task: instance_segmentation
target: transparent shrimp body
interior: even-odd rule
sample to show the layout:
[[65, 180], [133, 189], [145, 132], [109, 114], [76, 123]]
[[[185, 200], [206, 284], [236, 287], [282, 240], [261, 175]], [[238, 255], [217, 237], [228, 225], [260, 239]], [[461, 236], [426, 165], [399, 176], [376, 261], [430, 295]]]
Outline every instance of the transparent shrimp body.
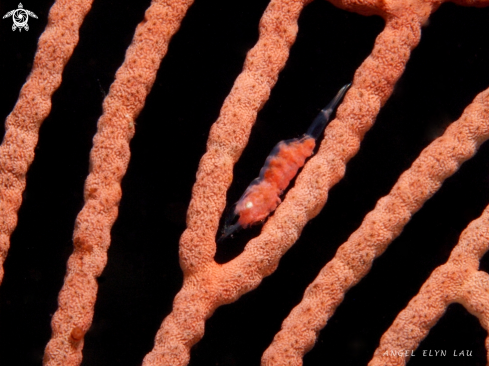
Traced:
[[245, 228], [253, 224], [264, 220], [270, 213], [274, 211], [281, 202], [280, 195], [288, 186], [290, 182], [296, 175], [298, 171], [304, 164], [306, 159], [311, 156], [314, 150], [316, 143], [315, 139], [309, 136], [305, 135], [303, 137], [279, 142], [274, 148], [271, 153], [267, 158], [258, 178], [253, 181], [236, 204], [235, 210], [235, 214], [240, 216], [238, 222], [241, 227]]
[[281, 202], [280, 197], [291, 181], [305, 162], [313, 153], [317, 140], [324, 130], [334, 110], [348, 89], [351, 83], [343, 87], [329, 104], [320, 112], [304, 135], [299, 138], [281, 141], [273, 148], [260, 172], [259, 177], [253, 180], [235, 206], [232, 218], [240, 216], [235, 224], [225, 226], [220, 241], [229, 236], [240, 228], [244, 228], [264, 220], [276, 209]]

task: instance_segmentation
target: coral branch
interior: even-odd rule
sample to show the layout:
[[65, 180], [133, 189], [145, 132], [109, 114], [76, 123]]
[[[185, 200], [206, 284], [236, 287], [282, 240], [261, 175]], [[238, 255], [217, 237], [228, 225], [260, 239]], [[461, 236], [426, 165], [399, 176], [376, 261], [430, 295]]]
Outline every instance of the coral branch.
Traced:
[[[219, 306], [230, 303], [257, 287], [265, 277], [274, 272], [281, 258], [298, 239], [306, 223], [317, 215], [325, 204], [330, 190], [344, 175], [347, 163], [358, 151], [362, 140], [391, 94], [421, 36], [421, 27], [444, 0], [329, 0], [337, 6], [366, 15], [379, 14], [385, 21], [385, 27], [377, 38], [372, 52], [356, 71], [352, 85], [329, 126], [316, 156], [309, 160], [281, 204], [263, 227], [261, 234], [249, 242], [239, 256], [224, 265], [216, 264], [216, 233], [226, 202], [226, 192], [231, 184], [234, 166], [246, 146], [257, 115], [266, 102], [287, 60], [298, 31], [298, 20], [303, 8], [312, 0], [271, 0], [260, 22], [258, 43], [248, 52], [243, 68], [210, 131], [206, 152], [200, 162], [187, 217], [187, 227], [180, 240], [180, 262], [184, 275], [184, 284], [175, 298], [172, 311], [163, 322], [156, 336], [154, 347], [144, 359], [143, 366], [181, 366], [189, 363], [191, 347], [203, 337], [206, 321]], [[46, 347], [43, 361], [46, 366], [75, 366], [81, 363], [85, 335], [91, 325], [98, 288], [97, 280], [106, 265], [111, 229], [118, 215], [122, 181], [130, 159], [129, 144], [135, 133], [135, 122], [155, 81], [157, 70], [170, 42], [193, 0], [153, 0], [135, 34], [104, 103], [90, 155], [90, 172], [85, 183], [83, 208], [77, 217], [73, 237], [74, 250], [68, 261], [65, 281], [58, 298], [59, 306], [52, 319], [52, 337]], [[262, 365], [302, 365], [302, 357], [314, 344], [318, 335], [343, 299], [345, 293], [368, 273], [374, 261], [401, 232], [411, 217], [465, 161], [474, 155], [479, 147], [489, 136], [489, 89], [476, 97], [460, 118], [422, 152], [409, 169], [403, 173], [388, 195], [382, 198], [307, 289], [301, 302], [291, 313], [262, 359]], [[78, 30], [91, 5], [91, 0], [57, 0], [50, 12], [48, 25], [40, 40], [32, 72], [21, 91], [18, 102], [6, 122], [6, 132], [0, 151], [0, 282], [12, 232], [15, 228], [27, 171], [33, 160], [40, 125], [50, 111], [52, 94], [60, 84], [63, 69], [78, 41]], [[452, 302], [460, 302], [470, 312], [478, 317], [484, 329], [489, 330], [489, 274], [478, 270], [480, 259], [489, 247], [489, 205], [481, 217], [467, 227], [446, 264], [437, 268], [382, 338], [371, 365], [403, 365], [409, 358], [393, 357], [390, 351], [415, 349]], [[489, 0], [455, 0], [462, 5], [481, 6], [489, 4]], [[485, 346], [489, 355], [489, 336]]]
[[110, 231], [118, 213], [118, 206], [121, 196], [120, 182], [126, 171], [130, 156], [129, 143], [134, 134], [134, 122], [143, 107], [145, 99], [153, 84], [161, 60], [166, 53], [169, 41], [174, 33], [178, 30], [180, 23], [192, 1], [159, 1], [155, 0], [147, 10], [143, 21], [137, 27], [133, 41], [127, 51], [125, 61], [118, 71], [103, 106], [104, 112], [98, 123], [98, 130], [94, 138], [94, 144], [90, 156], [90, 171], [85, 184], [85, 204], [77, 218], [73, 237], [74, 251], [69, 259], [64, 284], [59, 296], [59, 306], [52, 320], [52, 337], [45, 350], [44, 364], [49, 366], [60, 365], [68, 366], [81, 364], [84, 335], [91, 325], [97, 290], [96, 278], [100, 275], [107, 261], [107, 251], [110, 244]]
[[[489, 138], [489, 89], [478, 95], [466, 109], [461, 117], [446, 130], [445, 134], [434, 141], [425, 149], [408, 170], [403, 173], [388, 195], [379, 200], [374, 210], [367, 214], [361, 225], [338, 250], [334, 258], [323, 268], [318, 276], [306, 290], [302, 301], [290, 314], [284, 322], [281, 330], [275, 337], [273, 342], [263, 356], [262, 365], [274, 365], [279, 364], [302, 365], [302, 357], [314, 344], [318, 333], [325, 325], [343, 299], [345, 292], [364, 277], [370, 269], [373, 260], [383, 253], [387, 247], [400, 233], [411, 217], [441, 186], [444, 180], [455, 172], [462, 163], [474, 155], [481, 144]], [[405, 349], [413, 349], [404, 345]]]
[[[219, 118], [211, 129], [207, 145], [207, 151], [201, 160], [187, 216], [187, 229], [183, 234], [180, 241], [180, 262], [185, 275], [183, 288], [175, 299], [172, 313], [165, 319], [156, 337], [153, 350], [145, 357], [143, 365], [184, 365], [188, 363], [190, 349], [203, 335], [205, 321], [219, 305], [231, 301], [223, 298], [224, 293], [230, 290], [221, 280], [223, 273], [222, 268], [213, 261], [216, 249], [215, 238], [220, 216], [226, 204], [225, 194], [232, 180], [232, 169], [247, 143], [249, 135], [257, 113], [269, 97], [270, 91], [276, 82], [280, 71], [284, 66], [297, 33], [297, 21], [303, 7], [308, 1], [280, 0], [272, 0], [260, 21], [260, 36], [258, 42], [248, 53], [243, 70], [237, 79], [221, 110]], [[261, 280], [259, 276], [254, 275], [254, 279]]]
[[385, 102], [403, 71], [411, 50], [417, 45], [420, 35], [420, 24], [425, 18], [409, 12], [402, 17], [389, 19], [385, 29], [377, 40], [372, 54], [357, 71], [352, 87], [338, 111], [338, 116], [325, 131], [325, 139], [317, 155], [308, 162], [284, 201], [265, 225], [261, 235], [248, 243], [243, 253], [231, 262], [221, 266], [214, 262], [215, 246], [214, 240], [220, 216], [225, 206], [225, 193], [232, 179], [232, 167], [245, 145], [257, 112], [266, 100], [286, 59], [297, 30], [297, 19], [302, 9], [295, 1], [271, 1], [260, 23], [260, 37], [258, 43], [248, 54], [244, 68], [222, 108], [220, 117], [212, 127], [207, 146], [207, 152], [201, 160], [188, 213], [187, 229], [182, 236], [180, 244], [180, 257], [184, 275], [184, 286], [175, 299], [172, 313], [165, 320], [157, 335], [154, 348], [145, 358], [144, 365], [184, 365], [188, 363], [190, 347], [203, 336], [205, 321], [219, 305], [232, 302], [258, 285], [264, 277], [274, 272], [280, 258], [298, 238], [306, 222], [316, 215], [326, 202], [328, 191], [343, 176], [346, 163], [358, 150], [361, 139], [373, 123], [381, 105]]
[[[384, 334], [369, 366], [382, 365], [405, 365], [410, 356], [400, 357], [394, 354], [401, 350], [415, 350], [446, 310], [449, 304], [456, 302], [461, 303], [469, 312], [478, 317], [483, 328], [489, 332], [489, 275], [483, 271], [478, 271], [479, 261], [489, 248], [489, 205], [480, 217], [472, 222], [462, 233], [459, 241], [453, 250], [447, 263], [435, 269], [416, 295], [404, 310], [399, 313], [392, 325]], [[489, 92], [485, 92], [485, 118], [487, 122], [489, 112]], [[486, 346], [489, 356], [489, 347], [486, 339]]]
[[233, 165], [238, 159], [247, 143], [251, 128], [255, 121], [257, 113], [268, 99], [271, 88], [275, 85], [279, 73], [283, 68], [288, 57], [290, 48], [295, 40], [298, 28], [297, 21], [303, 7], [308, 1], [286, 0], [273, 0], [268, 6], [260, 22], [260, 36], [258, 42], [248, 53], [242, 73], [238, 77], [229, 95], [224, 102], [219, 118], [211, 129], [207, 145], [207, 151], [201, 160], [193, 191], [187, 218], [187, 230], [183, 233], [180, 243], [180, 261], [184, 272], [188, 275], [213, 262], [216, 247], [214, 241], [220, 217], [226, 203], [225, 196], [231, 182]]
[[7, 118], [5, 135], [0, 148], [0, 284], [3, 278], [3, 266], [10, 244], [10, 237], [17, 224], [17, 213], [22, 201], [22, 196], [26, 183], [26, 173], [34, 158], [34, 150], [38, 140], [38, 134], [40, 126], [51, 110], [51, 96], [61, 83], [63, 70], [78, 42], [79, 30], [85, 16], [91, 7], [92, 0], [56, 0], [49, 13], [48, 24], [39, 40], [32, 71], [20, 92], [19, 98], [13, 110]]
[[[262, 235], [250, 241], [242, 254], [234, 260], [223, 266], [228, 284], [232, 292], [228, 292], [226, 301], [234, 301], [237, 297], [258, 285], [257, 279], [273, 272], [280, 258], [298, 238], [305, 224], [319, 213], [326, 201], [329, 189], [343, 177], [346, 164], [357, 152], [364, 134], [371, 128], [380, 109], [392, 91], [394, 85], [402, 73], [410, 54], [410, 50], [416, 46], [420, 36], [418, 18], [408, 14], [405, 18], [388, 21], [384, 30], [378, 37], [371, 55], [366, 60], [357, 71], [351, 88], [337, 112], [337, 117], [326, 129], [324, 139], [317, 154], [305, 166], [294, 186], [288, 193], [284, 201], [264, 226]], [[418, 23], [418, 27], [413, 27], [412, 22]], [[251, 274], [251, 265], [255, 266]], [[245, 273], [244, 279], [239, 278]]]

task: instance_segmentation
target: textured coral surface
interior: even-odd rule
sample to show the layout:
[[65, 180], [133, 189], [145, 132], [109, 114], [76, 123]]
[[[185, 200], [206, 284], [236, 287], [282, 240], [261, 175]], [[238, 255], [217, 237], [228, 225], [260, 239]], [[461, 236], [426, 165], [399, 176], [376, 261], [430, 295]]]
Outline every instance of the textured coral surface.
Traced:
[[[172, 300], [182, 284], [176, 245], [184, 226], [184, 217], [199, 160], [204, 151], [208, 132], [242, 67], [247, 51], [255, 45], [259, 20], [268, 2], [237, 6], [219, 1], [193, 4], [171, 45], [141, 115], [127, 125], [137, 131], [131, 145], [132, 159], [122, 185], [122, 201], [111, 239], [107, 266], [100, 279], [93, 325], [84, 337], [84, 363], [88, 365], [137, 365], [151, 348], [158, 325], [171, 310]], [[387, 194], [402, 172], [408, 168], [422, 150], [440, 134], [489, 83], [486, 68], [489, 57], [481, 35], [487, 33], [487, 9], [468, 9], [444, 4], [422, 30], [421, 42], [414, 51], [403, 77], [362, 144], [359, 154], [348, 165], [345, 178], [329, 193], [328, 204], [304, 230], [301, 238], [283, 258], [277, 271], [255, 290], [232, 305], [220, 308], [207, 323], [203, 340], [192, 350], [190, 364], [257, 364], [283, 320], [301, 298], [304, 290], [339, 247], [355, 231], [379, 198]], [[63, 76], [63, 83], [53, 99], [53, 110], [42, 127], [36, 157], [27, 178], [27, 188], [7, 260], [5, 280], [0, 290], [1, 353], [5, 364], [38, 365], [50, 336], [50, 324], [72, 246], [72, 228], [83, 203], [83, 184], [88, 172], [88, 156], [103, 100], [149, 2], [114, 4], [102, 1], [95, 4], [81, 30], [82, 38]], [[315, 349], [305, 357], [306, 364], [318, 365], [341, 362], [368, 363], [382, 335], [436, 267], [445, 263], [464, 226], [480, 215], [487, 202], [487, 147], [483, 149], [444, 185], [373, 266], [369, 275], [346, 295], [344, 301], [321, 335]], [[248, 145], [236, 167], [228, 200], [234, 202], [257, 173], [270, 149], [278, 140], [300, 136], [316, 113], [353, 74], [369, 54], [384, 25], [378, 17], [366, 18], [318, 1], [306, 7], [299, 19], [299, 35], [283, 71], [265, 106], [245, 99], [239, 118], [250, 119], [249, 110], [262, 108]], [[11, 95], [1, 104], [2, 117], [9, 114], [30, 68], [38, 35], [43, 31], [50, 3], [43, 9], [29, 8], [41, 16], [37, 28], [33, 22], [29, 33], [12, 33], [9, 25], [1, 30], [0, 39], [10, 52], [1, 53], [2, 76]], [[454, 332], [452, 348], [472, 347], [475, 355], [469, 362], [485, 362], [484, 333], [477, 320], [460, 307], [454, 306], [434, 329], [421, 348], [446, 348], [450, 331]], [[339, 114], [356, 116], [382, 104], [396, 73], [380, 75], [388, 84], [366, 89], [382, 91], [368, 104], [341, 107]], [[261, 232], [258, 226], [217, 248], [217, 262], [225, 262], [237, 255], [249, 239]], [[86, 330], [75, 325], [67, 330], [72, 346], [78, 346]], [[394, 38], [412, 48], [418, 35], [415, 28]], [[205, 230], [215, 230], [216, 220], [205, 222], [193, 218], [205, 228], [195, 234], [212, 241]], [[282, 32], [271, 19], [270, 32], [290, 40], [293, 27]], [[189, 274], [196, 265], [186, 253], [184, 240], [182, 264]], [[215, 254], [197, 245], [190, 250], [206, 260]], [[307, 207], [311, 202], [299, 195], [294, 200]], [[275, 69], [274, 60], [267, 59], [261, 67]], [[297, 186], [312, 187], [311, 181], [298, 180]], [[225, 136], [242, 138], [245, 134], [236, 131]], [[246, 251], [269, 250], [255, 244]], [[274, 80], [259, 86], [264, 94]], [[218, 296], [231, 300], [235, 294], [224, 292]], [[88, 247], [75, 238], [75, 244], [86, 251]], [[177, 320], [180, 325], [194, 320], [188, 317]], [[334, 133], [330, 130], [330, 139], [346, 137]], [[350, 98], [361, 97], [353, 87]], [[203, 210], [213, 211], [212, 204], [204, 205]], [[191, 344], [196, 341], [194, 334], [187, 335]], [[270, 54], [274, 54], [273, 44], [266, 45]], [[267, 268], [267, 263], [256, 263], [257, 267]], [[213, 174], [211, 164], [204, 174]], [[260, 278], [250, 278], [253, 287]], [[293, 222], [304, 221], [299, 214]], [[375, 65], [375, 56], [366, 61]], [[129, 86], [123, 92], [134, 93]], [[211, 276], [200, 280], [212, 282]], [[250, 88], [243, 95], [252, 95]]]
[[25, 177], [28, 169], [34, 158], [34, 150], [37, 144], [39, 127], [50, 112], [51, 106], [51, 96], [61, 83], [63, 69], [78, 42], [79, 30], [85, 16], [92, 4], [92, 0], [71, 1], [59, 1], [52, 8], [49, 15], [49, 21], [45, 31], [38, 42], [39, 50], [36, 54], [31, 72], [27, 81], [20, 91], [19, 98], [14, 108], [5, 121], [5, 134], [0, 149], [0, 210], [2, 218], [0, 229], [0, 284], [3, 278], [3, 264], [8, 252], [10, 237], [17, 223], [17, 213], [22, 201], [21, 197], [26, 184]]

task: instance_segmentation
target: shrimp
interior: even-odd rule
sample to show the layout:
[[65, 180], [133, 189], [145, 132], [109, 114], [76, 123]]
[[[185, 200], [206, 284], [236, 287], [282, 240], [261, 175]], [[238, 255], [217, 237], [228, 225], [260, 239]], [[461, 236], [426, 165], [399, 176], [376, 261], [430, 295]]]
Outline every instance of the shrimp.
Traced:
[[[280, 197], [291, 181], [297, 174], [298, 170], [304, 165], [306, 160], [313, 154], [317, 139], [321, 136], [332, 114], [351, 84], [347, 84], [341, 88], [335, 97], [316, 117], [307, 131], [302, 137], [281, 141], [273, 148], [260, 172], [258, 177], [254, 179], [237, 202], [231, 215], [226, 222], [219, 242], [230, 236], [238, 230], [263, 221], [276, 209], [281, 202]], [[227, 225], [234, 220], [239, 215], [237, 222], [231, 225]]]

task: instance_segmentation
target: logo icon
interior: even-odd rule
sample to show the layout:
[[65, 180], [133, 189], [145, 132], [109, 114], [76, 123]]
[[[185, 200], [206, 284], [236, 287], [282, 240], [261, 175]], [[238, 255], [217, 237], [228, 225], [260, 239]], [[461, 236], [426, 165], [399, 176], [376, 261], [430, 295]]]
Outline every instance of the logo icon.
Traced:
[[14, 31], [18, 28], [20, 33], [23, 27], [27, 32], [29, 29], [28, 22], [29, 16], [30, 16], [37, 19], [39, 17], [32, 12], [28, 10], [24, 9], [22, 3], [19, 3], [18, 7], [19, 8], [14, 10], [10, 11], [3, 16], [3, 19], [12, 16], [14, 25], [13, 23], [12, 30]]

